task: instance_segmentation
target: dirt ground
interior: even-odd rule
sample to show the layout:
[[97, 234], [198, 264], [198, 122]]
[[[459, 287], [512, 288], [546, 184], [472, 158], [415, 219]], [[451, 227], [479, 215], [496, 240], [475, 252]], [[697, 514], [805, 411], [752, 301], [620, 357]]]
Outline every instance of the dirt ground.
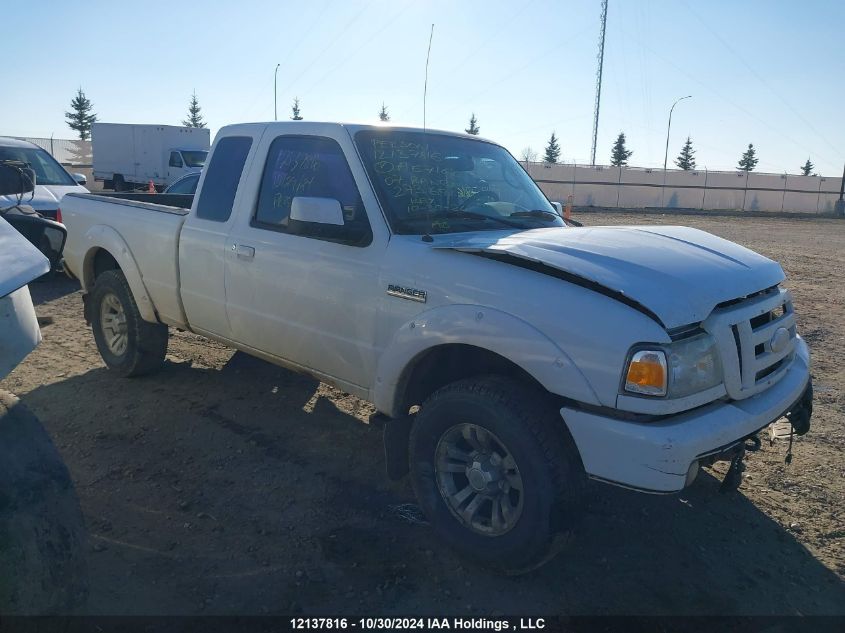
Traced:
[[699, 227], [745, 245], [781, 262], [788, 274], [802, 333], [812, 347], [816, 396], [812, 432], [796, 441], [793, 464], [784, 464], [785, 442], [776, 443], [749, 457], [747, 474], [738, 494], [718, 493], [720, 464], [679, 496], [647, 496], [595, 483], [591, 487], [594, 503], [572, 547], [542, 569], [523, 577], [497, 577], [464, 562], [434, 539], [428, 526], [406, 518], [402, 504], [414, 503], [408, 482], [386, 483], [380, 430], [368, 424], [372, 406], [311, 379], [282, 370], [187, 333], [172, 333], [167, 365], [158, 375], [129, 381], [106, 371], [83, 319], [79, 288], [69, 280], [57, 279], [31, 286], [39, 317], [46, 318], [43, 343], [0, 386], [16, 395], [39, 417], [69, 469], [86, 522], [89, 595], [85, 612], [100, 614], [252, 614], [300, 612], [310, 614], [845, 614], [845, 369], [845, 285], [842, 280], [845, 221], [826, 219], [787, 219], [584, 213], [575, 217], [589, 224], [681, 224]]

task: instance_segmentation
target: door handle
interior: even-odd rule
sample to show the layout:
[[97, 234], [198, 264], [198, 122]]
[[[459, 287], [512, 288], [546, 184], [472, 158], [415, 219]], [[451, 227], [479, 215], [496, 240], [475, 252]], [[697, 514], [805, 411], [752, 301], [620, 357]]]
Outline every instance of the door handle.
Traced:
[[243, 260], [250, 260], [254, 259], [255, 252], [255, 248], [250, 246], [244, 245], [233, 245], [233, 251], [235, 249], [237, 258]]

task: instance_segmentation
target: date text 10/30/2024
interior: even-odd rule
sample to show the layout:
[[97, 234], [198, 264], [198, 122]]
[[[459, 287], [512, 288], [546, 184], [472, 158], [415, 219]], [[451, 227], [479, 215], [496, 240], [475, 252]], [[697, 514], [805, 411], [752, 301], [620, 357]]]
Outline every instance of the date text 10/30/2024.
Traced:
[[331, 618], [299, 617], [290, 619], [291, 628], [295, 630], [321, 630], [344, 629], [375, 630], [443, 630], [476, 631], [543, 630], [547, 624], [543, 618], [519, 618], [515, 620], [476, 618], [450, 618], [366, 617], [354, 619], [346, 618]]

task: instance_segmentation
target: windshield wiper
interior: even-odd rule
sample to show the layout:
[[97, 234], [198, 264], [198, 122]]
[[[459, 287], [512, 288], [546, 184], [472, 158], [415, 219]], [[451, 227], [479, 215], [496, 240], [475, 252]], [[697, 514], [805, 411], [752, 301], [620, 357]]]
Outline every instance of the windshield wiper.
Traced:
[[524, 228], [524, 226], [518, 223], [508, 221], [507, 218], [496, 217], [461, 209], [445, 209], [433, 213], [428, 216], [429, 219], [443, 216], [458, 219], [475, 219], [491, 221], [510, 227], [519, 228]]
[[555, 219], [561, 217], [556, 213], [551, 211], [541, 210], [528, 210], [524, 211], [518, 211], [510, 214], [508, 217], [513, 218], [520, 218], [524, 217], [529, 218], [548, 218]]

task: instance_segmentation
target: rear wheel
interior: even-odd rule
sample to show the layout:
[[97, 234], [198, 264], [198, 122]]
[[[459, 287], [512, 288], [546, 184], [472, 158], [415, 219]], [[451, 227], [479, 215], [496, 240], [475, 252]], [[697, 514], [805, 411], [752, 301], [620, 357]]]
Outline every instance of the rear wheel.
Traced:
[[575, 446], [556, 410], [543, 393], [498, 377], [487, 377], [457, 382], [440, 389], [423, 404], [412, 429], [410, 443], [410, 467], [412, 484], [421, 506], [439, 537], [462, 554], [487, 567], [506, 573], [521, 573], [540, 566], [554, 556], [579, 515], [586, 478]]
[[122, 176], [123, 175], [115, 174], [112, 181], [113, 183], [113, 190], [116, 192], [120, 192], [124, 191], [125, 187], [125, 182]]
[[123, 273], [118, 270], [108, 270], [98, 276], [91, 297], [92, 328], [98, 349], [108, 368], [126, 376], [137, 376], [156, 371], [162, 364], [166, 354], [168, 339], [167, 325], [146, 322], [142, 319], [131, 291]]

